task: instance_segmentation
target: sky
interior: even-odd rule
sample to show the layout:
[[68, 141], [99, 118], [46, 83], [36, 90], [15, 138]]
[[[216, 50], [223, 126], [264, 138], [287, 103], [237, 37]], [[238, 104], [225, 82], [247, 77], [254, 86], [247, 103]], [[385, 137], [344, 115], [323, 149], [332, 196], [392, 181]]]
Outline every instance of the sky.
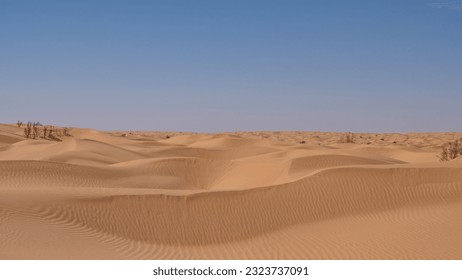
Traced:
[[312, 0], [84, 0], [0, 0], [0, 123], [14, 123], [19, 120], [74, 127], [86, 127], [105, 130], [148, 130], [209, 132], [259, 130], [305, 130], [371, 132], [462, 131], [462, 1], [445, 1], [390, 0], [384, 1]]

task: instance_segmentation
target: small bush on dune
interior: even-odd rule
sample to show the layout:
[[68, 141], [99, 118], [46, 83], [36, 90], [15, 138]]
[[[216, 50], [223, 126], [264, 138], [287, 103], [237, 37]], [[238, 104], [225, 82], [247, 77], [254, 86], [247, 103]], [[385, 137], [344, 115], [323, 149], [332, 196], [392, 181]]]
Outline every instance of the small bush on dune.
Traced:
[[48, 133], [48, 137], [50, 138], [54, 137], [54, 128], [55, 127], [51, 126]]
[[33, 131], [32, 135], [33, 139], [37, 139], [39, 137], [40, 129], [38, 125], [38, 123], [35, 123], [32, 125]]
[[24, 133], [26, 138], [31, 138], [32, 130], [32, 124], [33, 123], [29, 122], [26, 125], [25, 129], [24, 127]]
[[57, 141], [59, 142], [63, 140], [59, 137], [68, 136], [66, 137], [72, 136], [69, 131], [69, 128], [58, 129], [53, 126], [43, 126], [43, 130], [41, 127], [43, 125], [39, 122], [28, 122], [25, 127], [24, 130], [24, 134], [26, 138], [31, 139], [36, 139], [40, 138], [48, 140]]
[[52, 126], [49, 130], [48, 138], [52, 140], [60, 142], [61, 141], [63, 141], [56, 135], [61, 133], [58, 132], [60, 131], [54, 128], [56, 127]]
[[18, 129], [19, 127], [20, 129], [23, 124], [23, 122], [19, 120], [18, 119], [17, 123]]
[[69, 128], [64, 128], [63, 131], [64, 136], [71, 136], [69, 132]]
[[354, 143], [354, 134], [350, 132], [348, 132], [343, 135], [342, 136], [340, 139], [340, 143]]
[[449, 161], [457, 158], [461, 156], [462, 156], [462, 138], [460, 139], [456, 139], [455, 141], [447, 143], [448, 144], [443, 145], [442, 150], [439, 156], [438, 156], [441, 161]]

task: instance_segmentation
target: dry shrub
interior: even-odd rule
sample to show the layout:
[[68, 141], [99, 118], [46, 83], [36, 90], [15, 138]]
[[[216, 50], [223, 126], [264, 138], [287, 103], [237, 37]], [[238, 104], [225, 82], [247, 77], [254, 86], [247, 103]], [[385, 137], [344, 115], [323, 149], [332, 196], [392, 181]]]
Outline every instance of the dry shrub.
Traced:
[[346, 132], [348, 133], [344, 133], [340, 139], [340, 143], [354, 143], [354, 134], [350, 132]]
[[442, 146], [442, 150], [439, 156], [438, 156], [441, 161], [449, 161], [457, 158], [461, 156], [462, 156], [462, 137], [461, 139], [457, 139], [452, 142], [448, 142], [448, 143]]
[[43, 131], [43, 138], [47, 139], [45, 138], [47, 138], [48, 128], [47, 126], [44, 126]]
[[24, 127], [24, 133], [26, 138], [31, 138], [32, 130], [32, 124], [33, 123], [29, 122], [26, 125], [25, 129]]
[[63, 132], [64, 136], [71, 136], [69, 131], [69, 127], [68, 129], [67, 127], [63, 129]]
[[[48, 140], [57, 141], [59, 142], [63, 140], [59, 137], [67, 136], [71, 136], [70, 131], [69, 133], [69, 128], [58, 129], [53, 126], [43, 126], [43, 130], [41, 127], [43, 125], [39, 122], [28, 122], [25, 127], [24, 130], [24, 134], [26, 138], [31, 139], [37, 139], [41, 137], [42, 138]], [[19, 127], [19, 123], [18, 121], [18, 125]]]
[[52, 140], [60, 142], [61, 141], [63, 141], [57, 136], [57, 132], [58, 130], [53, 126], [51, 126], [49, 130], [48, 138]]
[[32, 137], [33, 139], [37, 139], [39, 136], [40, 131], [39, 124], [40, 123], [35, 122], [37, 123], [33, 123], [32, 128]]

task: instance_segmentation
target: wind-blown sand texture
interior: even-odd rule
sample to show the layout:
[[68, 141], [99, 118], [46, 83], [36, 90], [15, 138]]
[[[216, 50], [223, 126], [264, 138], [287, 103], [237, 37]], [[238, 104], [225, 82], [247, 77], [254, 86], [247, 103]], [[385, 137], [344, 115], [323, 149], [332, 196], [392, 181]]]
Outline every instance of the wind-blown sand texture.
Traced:
[[128, 132], [103, 132], [87, 129], [71, 129], [72, 137], [64, 137], [62, 142], [25, 139], [22, 130], [12, 125], [0, 125], [0, 259], [462, 259], [462, 159], [441, 163], [437, 157], [443, 143], [462, 137], [459, 133], [354, 134], [355, 143], [339, 143], [343, 133], [303, 132], [241, 132], [216, 134]]

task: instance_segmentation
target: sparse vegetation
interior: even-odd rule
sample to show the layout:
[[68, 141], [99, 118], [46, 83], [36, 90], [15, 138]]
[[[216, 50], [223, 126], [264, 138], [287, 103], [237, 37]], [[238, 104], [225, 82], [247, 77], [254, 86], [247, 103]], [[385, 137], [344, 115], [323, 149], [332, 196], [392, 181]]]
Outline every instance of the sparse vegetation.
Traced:
[[457, 158], [461, 156], [462, 156], [462, 137], [461, 139], [457, 139], [452, 142], [448, 142], [447, 144], [443, 145], [442, 150], [439, 156], [438, 156], [441, 161], [449, 161]]
[[340, 143], [354, 143], [354, 134], [350, 132], [348, 132], [343, 135], [342, 136], [340, 139]]
[[18, 119], [17, 123], [18, 129], [19, 127], [20, 129], [23, 124], [23, 122], [19, 120]]
[[33, 139], [37, 139], [39, 136], [40, 131], [38, 123], [33, 123], [32, 126], [33, 130], [33, 134], [32, 135]]
[[65, 127], [64, 129], [63, 127], [63, 132], [64, 136], [71, 136], [69, 132], [69, 128]]
[[55, 141], [62, 141], [57, 135], [57, 131], [54, 126], [49, 127], [48, 138]]
[[26, 125], [25, 129], [24, 127], [24, 133], [26, 138], [31, 138], [32, 130], [32, 124], [33, 123], [29, 122]]
[[69, 131], [69, 128], [58, 129], [53, 126], [44, 126], [39, 122], [31, 122], [29, 121], [24, 129], [24, 134], [26, 138], [31, 139], [36, 139], [40, 138], [52, 141], [57, 141], [59, 142], [63, 140], [59, 137], [67, 136], [66, 137], [72, 136]]

